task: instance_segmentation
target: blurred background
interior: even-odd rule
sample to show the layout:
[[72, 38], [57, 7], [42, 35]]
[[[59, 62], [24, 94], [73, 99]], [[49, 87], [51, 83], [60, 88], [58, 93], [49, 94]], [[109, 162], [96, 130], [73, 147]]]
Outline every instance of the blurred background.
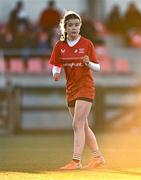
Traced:
[[141, 63], [141, 0], [135, 0], [120, 0], [73, 0], [69, 1], [61, 0], [52, 1], [46, 0], [25, 0], [21, 1], [13, 0], [0, 0], [0, 92], [0, 134], [39, 131], [45, 132], [54, 131], [69, 131], [71, 128], [71, 120], [67, 109], [65, 97], [65, 80], [63, 71], [62, 78], [58, 83], [53, 81], [51, 73], [51, 67], [48, 62], [52, 49], [59, 38], [58, 27], [59, 21], [66, 10], [73, 10], [81, 15], [83, 24], [81, 30], [81, 34], [92, 41], [94, 43], [99, 61], [101, 65], [101, 72], [94, 73], [96, 89], [96, 98], [89, 119], [91, 128], [99, 131], [104, 130], [131, 131], [135, 133], [139, 132], [141, 127], [141, 114], [140, 110], [141, 104], [141, 70], [140, 72]]

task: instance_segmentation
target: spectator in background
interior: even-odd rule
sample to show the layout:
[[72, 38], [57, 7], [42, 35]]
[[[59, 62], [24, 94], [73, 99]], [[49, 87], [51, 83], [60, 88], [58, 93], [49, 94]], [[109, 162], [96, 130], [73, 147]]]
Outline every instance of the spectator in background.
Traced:
[[37, 34], [37, 39], [36, 48], [39, 54], [42, 55], [46, 53], [46, 52], [51, 50], [51, 48], [50, 44], [48, 40], [48, 34], [45, 32], [42, 31]]
[[81, 34], [83, 36], [86, 38], [90, 39], [94, 44], [95, 36], [94, 35], [96, 34], [96, 30], [93, 22], [90, 18], [87, 13], [83, 12], [81, 15], [82, 19]]
[[20, 30], [27, 31], [31, 29], [30, 21], [27, 13], [23, 7], [20, 12], [18, 14], [18, 30], [19, 30], [22, 31]]
[[112, 9], [111, 10], [111, 11], [108, 16], [106, 23], [107, 29], [112, 33], [122, 33], [123, 31], [123, 19], [121, 15], [120, 9], [118, 5], [114, 5]]
[[126, 27], [125, 28], [126, 32], [127, 32], [132, 29], [136, 29], [141, 28], [141, 14], [140, 12], [134, 3], [132, 3], [134, 2], [130, 3], [128, 7], [126, 13], [125, 11], [124, 19], [124, 23]]
[[15, 48], [19, 50], [20, 54], [20, 57], [24, 60], [25, 68], [27, 67], [27, 62], [30, 56], [31, 52], [30, 53], [32, 46], [33, 48], [33, 41], [34, 43], [32, 33], [30, 30], [26, 30], [26, 31], [22, 29], [20, 29], [22, 30], [18, 32], [15, 36]]
[[9, 30], [9, 29], [5, 27], [4, 26], [0, 32], [0, 49], [9, 49], [14, 48], [14, 39], [12, 34]]
[[92, 44], [98, 45], [102, 45], [104, 44], [104, 40], [102, 40], [102, 38], [96, 34], [98, 33], [96, 27], [95, 28], [95, 23], [93, 21], [88, 15], [86, 12], [84, 12], [81, 14], [82, 20], [81, 32], [80, 32], [82, 36], [83, 36], [88, 39], [89, 39], [94, 43]]
[[[9, 68], [9, 64], [10, 54], [8, 50], [9, 50], [13, 49], [15, 45], [15, 41], [12, 34], [6, 26], [2, 28], [0, 32], [0, 49], [2, 49], [2, 51], [4, 54], [3, 53], [4, 57], [7, 71]], [[5, 53], [6, 50], [6, 55]]]
[[19, 1], [16, 3], [16, 7], [11, 11], [8, 22], [8, 26], [14, 36], [16, 34], [18, 22], [18, 14], [22, 8], [22, 3], [23, 2]]
[[51, 0], [50, 0], [47, 5], [47, 8], [45, 9], [44, 10], [41, 14], [39, 20], [39, 24], [40, 28], [42, 31], [46, 31], [48, 33], [49, 37], [50, 44], [52, 44], [52, 41], [51, 43], [54, 33], [54, 28], [55, 28], [59, 25], [59, 21], [61, 17], [61, 13], [60, 12], [55, 6], [55, 1]]
[[25, 31], [30, 28], [30, 24], [27, 14], [23, 8], [23, 3], [22, 1], [18, 1], [16, 4], [16, 7], [11, 11], [8, 22], [8, 26], [13, 35], [14, 36], [15, 36], [17, 32], [22, 30], [22, 31], [26, 30]]

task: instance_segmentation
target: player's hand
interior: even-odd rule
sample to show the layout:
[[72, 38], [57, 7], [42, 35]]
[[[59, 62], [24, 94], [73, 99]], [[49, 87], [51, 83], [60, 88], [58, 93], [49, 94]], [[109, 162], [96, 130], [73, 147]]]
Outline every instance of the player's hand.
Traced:
[[89, 56], [85, 55], [83, 58], [83, 63], [87, 66], [89, 64], [90, 60], [89, 61]]
[[60, 73], [55, 73], [53, 77], [53, 78], [55, 81], [59, 81], [61, 76], [60, 77]]

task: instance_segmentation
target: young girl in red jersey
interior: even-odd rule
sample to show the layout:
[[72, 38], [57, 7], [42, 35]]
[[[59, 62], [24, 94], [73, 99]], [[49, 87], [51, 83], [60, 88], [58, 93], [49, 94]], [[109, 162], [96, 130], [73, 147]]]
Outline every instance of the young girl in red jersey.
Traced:
[[81, 157], [85, 143], [89, 146], [92, 151], [93, 157], [89, 163], [83, 167], [83, 169], [92, 169], [104, 163], [104, 159], [102, 155], [99, 150], [95, 135], [90, 128], [88, 124], [88, 117], [95, 95], [94, 83], [92, 75], [92, 71], [100, 71], [100, 66], [97, 59], [94, 47], [91, 41], [85, 38], [80, 35], [81, 21], [81, 17], [76, 13], [72, 11], [67, 11], [64, 16], [60, 23], [60, 28], [62, 35], [60, 39], [56, 44], [54, 48], [50, 59], [50, 63], [53, 67], [52, 71], [54, 80], [57, 81], [60, 79], [61, 68], [63, 67], [65, 72], [66, 78], [66, 93], [68, 104], [68, 108], [73, 120], [72, 125], [74, 133], [74, 150], [73, 154], [72, 159], [68, 164], [59, 169], [65, 170], [69, 170], [82, 169], [81, 161]]

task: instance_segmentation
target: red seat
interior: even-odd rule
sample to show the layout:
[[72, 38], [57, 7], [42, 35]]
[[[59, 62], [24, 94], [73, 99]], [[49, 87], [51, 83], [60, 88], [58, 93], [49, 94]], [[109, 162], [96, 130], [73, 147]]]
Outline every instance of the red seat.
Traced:
[[6, 71], [6, 66], [5, 62], [3, 58], [0, 58], [0, 73], [5, 73]]
[[110, 58], [108, 50], [106, 46], [97, 46], [96, 48], [96, 52], [98, 60], [100, 61], [104, 61], [106, 59], [104, 58], [109, 59], [110, 59]]
[[28, 61], [28, 66], [27, 71], [28, 73], [39, 74], [43, 73], [43, 69], [42, 65], [43, 67], [42, 63], [42, 59], [40, 58], [30, 58]]
[[131, 73], [131, 69], [130, 69], [128, 60], [123, 58], [116, 58], [118, 59], [114, 59], [113, 63], [114, 61], [114, 71], [117, 73]]
[[20, 74], [24, 73], [24, 63], [22, 59], [18, 58], [12, 58], [11, 60], [10, 58], [9, 65], [9, 72], [12, 73], [16, 73]]
[[112, 61], [108, 59], [106, 59], [100, 62], [101, 71], [99, 72], [104, 73], [112, 73], [113, 72]]

